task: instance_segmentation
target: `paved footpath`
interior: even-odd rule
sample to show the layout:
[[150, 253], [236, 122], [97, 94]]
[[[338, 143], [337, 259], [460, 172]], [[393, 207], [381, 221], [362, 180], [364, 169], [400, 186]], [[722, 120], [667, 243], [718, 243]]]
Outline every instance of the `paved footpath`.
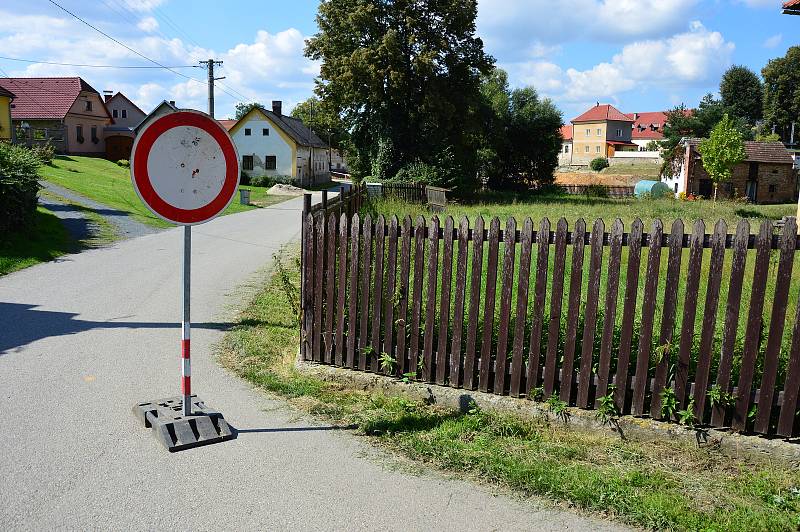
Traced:
[[299, 238], [301, 199], [222, 218], [193, 229], [193, 390], [212, 407], [218, 408], [240, 432], [237, 440], [172, 454], [165, 451], [146, 428], [138, 426], [130, 410], [135, 403], [179, 393], [179, 343], [180, 229], [167, 230], [66, 257], [0, 278], [0, 410], [3, 416], [0, 447], [0, 530], [498, 530], [618, 529], [613, 525], [552, 509], [538, 502], [493, 495], [487, 488], [430, 474], [413, 475], [387, 465], [393, 460], [346, 431], [325, 430], [276, 399], [271, 399], [219, 367], [212, 358], [212, 344], [220, 339], [242, 289], [283, 244]]

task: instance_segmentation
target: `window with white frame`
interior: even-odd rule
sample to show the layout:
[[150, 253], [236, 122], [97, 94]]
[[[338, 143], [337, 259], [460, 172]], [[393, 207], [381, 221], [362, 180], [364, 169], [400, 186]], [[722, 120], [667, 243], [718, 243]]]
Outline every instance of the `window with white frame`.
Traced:
[[590, 146], [586, 145], [588, 146], [585, 146], [585, 153], [590, 153]]
[[602, 130], [601, 128], [597, 128], [596, 133], [598, 137], [602, 136]]
[[616, 132], [617, 138], [622, 138], [623, 134], [623, 130], [621, 129], [617, 129]]

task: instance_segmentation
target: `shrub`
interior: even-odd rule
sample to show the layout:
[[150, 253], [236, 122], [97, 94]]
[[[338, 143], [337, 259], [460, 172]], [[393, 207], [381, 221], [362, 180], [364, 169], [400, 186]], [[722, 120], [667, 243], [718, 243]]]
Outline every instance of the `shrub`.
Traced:
[[122, 160], [118, 160], [116, 164], [121, 167], [125, 168], [129, 168], [130, 167], [130, 163], [129, 160], [121, 159]]
[[591, 184], [586, 187], [584, 194], [588, 197], [606, 198], [609, 197], [608, 191], [608, 187], [603, 185], [597, 184]]
[[34, 145], [30, 150], [34, 156], [38, 158], [41, 164], [50, 166], [55, 155], [55, 149], [53, 145], [48, 142], [47, 143]]
[[249, 185], [256, 187], [263, 187], [267, 188], [271, 187], [275, 184], [275, 180], [272, 176], [260, 175], [252, 176], [249, 181]]
[[610, 166], [607, 158], [603, 157], [598, 157], [590, 162], [590, 168], [594, 171], [598, 172]]
[[5, 235], [12, 231], [17, 231], [25, 227], [32, 222], [37, 206], [37, 194], [40, 187], [38, 180], [38, 169], [43, 162], [33, 151], [22, 147], [0, 142], [0, 235]]

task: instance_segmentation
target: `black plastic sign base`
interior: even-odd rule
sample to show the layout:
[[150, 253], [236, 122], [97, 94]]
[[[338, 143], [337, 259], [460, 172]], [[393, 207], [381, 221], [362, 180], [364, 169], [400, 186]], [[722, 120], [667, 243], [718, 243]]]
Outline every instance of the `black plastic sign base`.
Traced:
[[192, 394], [192, 415], [183, 417], [183, 398], [179, 396], [151, 402], [140, 403], [133, 407], [133, 411], [139, 421], [147, 428], [152, 428], [154, 435], [164, 446], [168, 450], [172, 452], [220, 442], [235, 438], [235, 433], [227, 423], [221, 413], [206, 407], [202, 401]]

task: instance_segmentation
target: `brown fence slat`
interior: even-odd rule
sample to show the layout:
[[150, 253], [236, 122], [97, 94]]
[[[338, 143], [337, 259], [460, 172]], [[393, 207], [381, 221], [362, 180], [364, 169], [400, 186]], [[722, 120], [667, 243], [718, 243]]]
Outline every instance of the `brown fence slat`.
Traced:
[[595, 408], [599, 408], [601, 398], [607, 395], [610, 376], [610, 369], [614, 332], [616, 321], [618, 301], [622, 243], [624, 228], [622, 221], [617, 217], [612, 225], [609, 237], [610, 252], [606, 288], [606, 295], [603, 326], [598, 367], [598, 382], [595, 397]]
[[501, 395], [505, 393], [508, 364], [508, 341], [514, 277], [516, 241], [516, 221], [514, 217], [508, 217], [504, 238], [504, 246], [501, 297], [500, 302], [499, 329], [495, 368], [495, 375], [493, 389], [494, 393]]
[[462, 339], [465, 307], [466, 271], [468, 252], [469, 228], [469, 220], [465, 215], [460, 222], [458, 233], [458, 252], [456, 274], [456, 285], [453, 322], [453, 334], [450, 355], [450, 369], [449, 382], [450, 386], [457, 387], [461, 385], [461, 365]]
[[777, 433], [782, 436], [789, 437], [793, 436], [797, 405], [800, 392], [800, 304], [798, 304], [794, 325], [792, 331], [792, 340], [789, 355], [786, 380], [784, 386], [783, 404], [779, 416]]
[[625, 298], [623, 306], [622, 322], [620, 336], [620, 343], [616, 375], [615, 404], [622, 413], [625, 408], [625, 400], [628, 389], [630, 356], [631, 357], [633, 328], [638, 294], [639, 274], [643, 233], [643, 225], [640, 219], [636, 218], [632, 224], [628, 242], [628, 262]]
[[325, 280], [326, 284], [325, 303], [324, 344], [324, 350], [322, 354], [322, 360], [327, 363], [334, 363], [334, 333], [335, 329], [334, 316], [334, 310], [336, 307], [335, 294], [336, 272], [336, 251], [337, 247], [336, 242], [338, 230], [337, 215], [332, 211], [328, 216], [328, 227], [326, 233], [326, 243]]
[[632, 414], [637, 415], [644, 414], [644, 400], [647, 389], [649, 365], [656, 305], [658, 279], [660, 266], [661, 248], [663, 225], [659, 219], [653, 221], [652, 231], [649, 235], [648, 250], [648, 259], [642, 308], [642, 320], [636, 365], [635, 380], [632, 401]]
[[464, 365], [463, 388], [473, 390], [477, 387], [476, 376], [476, 356], [478, 321], [480, 310], [482, 287], [484, 220], [480, 215], [476, 220], [472, 236], [472, 259], [469, 301], [469, 310], [467, 322], [467, 333]]
[[438, 274], [439, 226], [439, 220], [437, 216], [432, 216], [430, 228], [429, 226], [428, 238], [429, 256], [427, 257], [428, 265], [427, 279], [428, 283], [426, 299], [426, 315], [423, 342], [423, 360], [422, 377], [425, 382], [432, 382], [434, 377], [433, 366], [434, 327], [435, 322]]
[[680, 284], [681, 266], [683, 251], [684, 225], [682, 220], [678, 219], [673, 222], [669, 239], [669, 253], [667, 261], [667, 268], [661, 327], [658, 343], [660, 353], [656, 360], [654, 382], [651, 392], [651, 416], [656, 419], [661, 419], [661, 394], [667, 383], [668, 371], [671, 363], [672, 347], [674, 339], [678, 288]]
[[325, 216], [317, 216], [315, 234], [317, 241], [316, 240], [315, 265], [315, 297], [314, 320], [313, 349], [313, 360], [317, 362], [322, 361], [322, 326], [323, 294], [323, 287], [325, 247]]
[[795, 251], [797, 228], [794, 218], [790, 218], [786, 223], [783, 229], [780, 247], [780, 251], [772, 310], [770, 314], [770, 324], [764, 360], [759, 399], [759, 409], [755, 421], [754, 430], [764, 434], [768, 433], [779, 361], [780, 348], [783, 338], [789, 291], [792, 275]]
[[[393, 342], [394, 338], [394, 315], [396, 300], [397, 255], [398, 233], [398, 220], [396, 214], [390, 218], [388, 233], [388, 248], [386, 264], [386, 279], [384, 319], [384, 330], [383, 351], [390, 357], [395, 358]], [[392, 375], [397, 368], [395, 363], [394, 367], [390, 367], [384, 368], [385, 373]]]
[[368, 213], [364, 218], [362, 229], [363, 233], [363, 244], [361, 282], [361, 297], [359, 341], [359, 359], [358, 366], [361, 371], [365, 370], [368, 366], [368, 360], [367, 348], [370, 343], [368, 337], [371, 284], [370, 282], [373, 252], [372, 254], [372, 243], [373, 223], [370, 215]]
[[734, 414], [731, 427], [735, 430], [740, 431], [745, 430], [747, 426], [755, 364], [759, 346], [761, 330], [763, 323], [763, 311], [770, 256], [773, 226], [770, 220], [764, 220], [756, 239], [756, 254], [749, 313], [745, 337], [737, 395]]
[[357, 320], [359, 293], [359, 270], [360, 218], [357, 212], [352, 217], [350, 225], [350, 257], [349, 267], [350, 277], [349, 281], [348, 316], [348, 326], [346, 352], [346, 360], [345, 365], [349, 368], [355, 368], [355, 362], [357, 326], [358, 320]]
[[403, 220], [402, 227], [402, 236], [400, 258], [399, 299], [398, 313], [396, 317], [396, 343], [397, 377], [401, 376], [407, 372], [409, 366], [406, 345], [406, 341], [408, 330], [408, 314], [410, 271], [410, 255], [412, 228], [412, 222], [411, 217], [407, 215]]
[[582, 350], [581, 354], [577, 406], [581, 408], [588, 408], [593, 361], [593, 351], [597, 320], [597, 314], [599, 306], [600, 279], [603, 259], [603, 242], [605, 229], [603, 221], [599, 219], [594, 222], [591, 237], [591, 248], [587, 297], [585, 312], [584, 332], [582, 340]]
[[414, 278], [412, 300], [412, 317], [409, 341], [409, 372], [417, 375], [419, 363], [419, 340], [421, 313], [423, 280], [424, 274], [426, 219], [422, 216], [418, 216], [416, 222], [414, 230]]
[[490, 388], [493, 334], [495, 309], [498, 260], [498, 245], [500, 229], [500, 220], [495, 216], [490, 223], [488, 249], [488, 259], [486, 277], [483, 336], [480, 354], [479, 377], [479, 389], [483, 392], [488, 392]]
[[580, 311], [586, 227], [584, 219], [580, 219], [576, 222], [573, 234], [573, 249], [567, 319], [567, 323], [563, 364], [561, 370], [560, 393], [560, 400], [570, 403], [572, 387], [574, 380], [574, 362], [577, 338], [577, 333]]
[[695, 404], [694, 415], [697, 421], [702, 422], [705, 416], [705, 404], [712, 358], [713, 354], [713, 343], [716, 326], [716, 320], [719, 303], [720, 288], [723, 269], [725, 249], [725, 242], [727, 234], [727, 226], [724, 220], [720, 220], [716, 223], [711, 240], [712, 244], [705, 307], [704, 306], [699, 356], [694, 379], [694, 400]]
[[438, 341], [436, 359], [436, 382], [441, 385], [445, 384], [449, 365], [448, 356], [448, 336], [450, 321], [450, 299], [452, 288], [453, 242], [454, 221], [450, 215], [445, 218], [441, 274], [441, 287]]
[[510, 374], [510, 396], [519, 397], [522, 388], [523, 370], [523, 354], [525, 335], [525, 328], [527, 320], [528, 301], [533, 234], [533, 221], [526, 217], [521, 234], [519, 275], [518, 280], [517, 302], [515, 316], [515, 322], [512, 352], [512, 360]]
[[529, 349], [529, 356], [526, 383], [526, 395], [532, 399], [532, 389], [538, 387], [540, 362], [541, 358], [541, 340], [547, 288], [547, 281], [550, 240], [550, 219], [543, 218], [537, 238], [538, 247], [536, 280], [534, 287], [534, 302]]
[[547, 398], [552, 395], [555, 388], [555, 382], [557, 367], [558, 348], [563, 300], [564, 279], [566, 255], [567, 229], [567, 221], [562, 217], [558, 222], [556, 228], [554, 258], [553, 280], [552, 284], [550, 317], [548, 333], [548, 343], [546, 355], [543, 383], [544, 397]]
[[371, 346], [369, 364], [369, 368], [376, 373], [380, 371], [378, 358], [382, 350], [381, 345], [381, 314], [383, 302], [384, 284], [385, 237], [386, 225], [384, 215], [379, 215], [374, 226], [374, 256], [373, 305], [371, 319]]
[[684, 303], [678, 357], [675, 374], [675, 395], [679, 406], [684, 407], [686, 403], [686, 397], [688, 390], [688, 377], [692, 346], [694, 339], [697, 304], [699, 296], [699, 286], [703, 255], [703, 241], [705, 237], [705, 223], [701, 220], [697, 220], [694, 225], [692, 235], [690, 239], [686, 292]]
[[304, 360], [312, 360], [313, 341], [314, 305], [314, 270], [315, 264], [314, 255], [315, 241], [316, 243], [314, 218], [312, 214], [307, 214], [305, 222], [304, 237], [305, 239], [303, 243], [304, 250], [303, 271], [303, 307], [302, 311], [303, 323], [303, 334], [302, 339]]
[[341, 367], [344, 363], [344, 354], [345, 350], [344, 341], [344, 331], [346, 311], [346, 291], [348, 243], [348, 218], [346, 213], [342, 213], [339, 222], [339, 234], [338, 250], [339, 254], [337, 268], [337, 305], [335, 309], [336, 319], [335, 348], [335, 364]]

